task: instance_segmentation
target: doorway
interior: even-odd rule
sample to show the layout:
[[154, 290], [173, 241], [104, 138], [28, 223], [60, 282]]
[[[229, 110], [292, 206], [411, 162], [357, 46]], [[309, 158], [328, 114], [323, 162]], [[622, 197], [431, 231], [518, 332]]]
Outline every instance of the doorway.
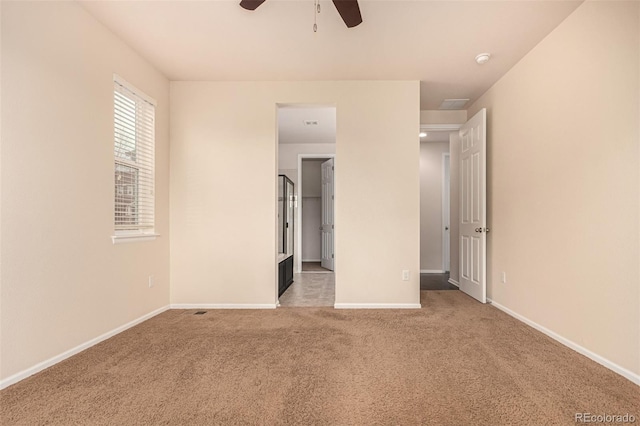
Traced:
[[333, 235], [334, 227], [334, 157], [312, 158], [301, 156], [300, 166], [301, 184], [301, 225], [300, 229], [301, 235], [301, 265], [300, 272], [331, 273], [334, 269], [334, 239]]
[[295, 236], [292, 259], [293, 277], [292, 283], [283, 294], [279, 296], [279, 306], [333, 306], [335, 302], [335, 256], [333, 244], [334, 220], [334, 189], [336, 129], [336, 106], [288, 104], [278, 106], [278, 173], [286, 176], [294, 182], [294, 213], [295, 217], [293, 231]]
[[420, 274], [420, 290], [453, 290], [458, 288], [450, 283], [450, 140], [450, 131], [430, 131], [422, 133], [420, 140]]
[[[432, 133], [448, 133], [450, 162], [449, 163], [449, 227], [448, 232], [452, 236], [449, 240], [449, 254], [450, 274], [448, 282], [482, 303], [486, 303], [487, 232], [491, 229], [487, 226], [486, 183], [486, 160], [487, 156], [486, 109], [482, 109], [464, 124], [447, 124], [421, 125], [421, 133], [428, 135]], [[421, 195], [421, 229], [424, 223], [422, 194]], [[423, 164], [421, 155], [421, 192], [422, 192]], [[424, 235], [421, 235], [421, 262], [423, 258], [422, 242]], [[443, 275], [439, 280], [440, 286], [445, 284]], [[423, 274], [421, 274], [421, 290], [423, 287]]]

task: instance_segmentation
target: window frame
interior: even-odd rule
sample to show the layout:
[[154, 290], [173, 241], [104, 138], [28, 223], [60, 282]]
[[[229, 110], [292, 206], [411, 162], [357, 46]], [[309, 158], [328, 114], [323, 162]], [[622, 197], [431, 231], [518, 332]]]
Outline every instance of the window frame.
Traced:
[[[113, 244], [130, 242], [155, 240], [158, 235], [156, 230], [155, 203], [156, 199], [155, 188], [155, 116], [157, 105], [156, 100], [146, 94], [116, 74], [114, 74], [112, 87], [113, 115], [113, 167], [114, 191], [112, 195], [112, 221], [113, 231], [112, 240]], [[151, 140], [145, 140], [146, 148], [152, 152], [152, 161], [150, 166], [144, 167], [136, 161], [116, 156], [116, 117], [117, 109], [115, 97], [118, 90], [118, 85], [132, 94], [137, 108], [138, 102], [145, 102], [153, 108], [153, 128], [151, 134]], [[150, 183], [146, 188], [151, 190], [151, 198], [153, 203], [151, 227], [140, 226], [136, 229], [117, 229], [116, 216], [117, 197], [129, 195], [133, 196], [140, 191], [132, 187], [139, 188], [141, 184], [137, 182], [141, 171], [150, 176]], [[136, 170], [136, 182], [130, 183], [120, 191], [121, 186], [116, 185], [115, 172], [118, 166], [131, 168]], [[136, 225], [140, 225], [140, 210], [136, 208]], [[138, 138], [134, 135], [136, 150], [138, 145]]]

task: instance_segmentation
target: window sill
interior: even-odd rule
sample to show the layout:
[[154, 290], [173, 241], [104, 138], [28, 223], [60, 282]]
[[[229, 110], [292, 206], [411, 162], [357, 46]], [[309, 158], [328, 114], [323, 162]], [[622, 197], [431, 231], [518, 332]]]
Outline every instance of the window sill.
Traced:
[[134, 233], [130, 234], [119, 234], [111, 236], [113, 244], [130, 243], [135, 242], [152, 241], [156, 239], [156, 238], [161, 235], [153, 233]]

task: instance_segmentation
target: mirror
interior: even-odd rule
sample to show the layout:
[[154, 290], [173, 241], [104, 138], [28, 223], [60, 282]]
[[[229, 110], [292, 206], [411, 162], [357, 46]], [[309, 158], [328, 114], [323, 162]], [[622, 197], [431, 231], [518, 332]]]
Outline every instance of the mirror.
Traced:
[[278, 245], [278, 251], [280, 254], [293, 255], [294, 239], [295, 196], [294, 191], [294, 184], [289, 178], [284, 175], [278, 175], [278, 228], [279, 232]]

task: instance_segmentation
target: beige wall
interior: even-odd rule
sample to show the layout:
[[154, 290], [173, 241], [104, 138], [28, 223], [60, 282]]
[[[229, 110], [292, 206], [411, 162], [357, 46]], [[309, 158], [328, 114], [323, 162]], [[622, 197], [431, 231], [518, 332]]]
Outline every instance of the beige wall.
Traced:
[[[2, 89], [1, 236], [1, 378], [5, 379], [88, 341], [168, 304], [169, 299], [168, 160], [168, 81], [90, 16], [76, 2], [2, 2]], [[113, 245], [113, 73], [120, 75], [158, 101], [156, 131], [156, 210], [157, 230], [162, 236], [153, 242]], [[156, 287], [148, 289], [148, 277], [151, 273], [157, 277]]]
[[336, 144], [323, 144], [303, 143], [301, 144], [280, 144], [278, 147], [278, 167], [281, 169], [295, 169], [297, 172], [298, 162], [298, 154], [335, 154]]
[[420, 124], [464, 124], [467, 120], [467, 110], [422, 110], [420, 113]]
[[2, 305], [2, 257], [2, 247], [3, 243], [2, 236], [2, 195], [3, 181], [2, 177], [3, 175], [2, 170], [3, 158], [2, 154], [3, 150], [3, 145], [2, 141], [4, 140], [2, 126], [2, 103], [2, 84], [3, 80], [2, 73], [3, 75], [2, 66], [3, 61], [2, 48], [2, 25], [3, 15], [2, 11], [4, 2], [0, 2], [0, 382], [1, 384], [4, 376], [2, 372], [2, 361], [3, 357], [1, 348], [2, 344], [2, 312], [3, 314]]
[[[488, 225], [491, 229], [488, 274], [490, 297], [496, 302], [636, 374], [640, 374], [640, 274], [638, 268], [640, 256], [639, 222], [639, 71], [639, 4], [635, 2], [588, 2], [583, 4], [472, 106], [470, 116], [483, 107], [488, 108]], [[507, 284], [500, 282], [501, 271], [507, 272]]]
[[323, 162], [327, 161], [327, 159], [313, 160], [308, 159], [302, 161], [302, 180], [304, 184], [301, 188], [302, 192], [302, 197], [321, 197], [322, 191], [322, 173], [321, 166]]
[[[418, 162], [419, 82], [171, 82], [171, 302], [177, 304], [201, 303], [270, 305], [275, 303], [276, 191], [276, 103], [294, 103], [337, 105], [336, 180], [336, 303], [419, 303], [419, 166]], [[412, 271], [411, 281], [400, 281], [403, 268]]]
[[302, 160], [302, 180], [303, 184], [301, 187], [302, 197], [299, 198], [298, 207], [301, 211], [301, 221], [297, 224], [301, 231], [301, 241], [299, 253], [303, 261], [317, 261], [321, 259], [322, 245], [322, 234], [321, 230], [322, 218], [322, 172], [321, 167], [323, 162], [328, 161], [325, 159], [318, 160]]
[[322, 201], [321, 197], [304, 197], [298, 204], [302, 209], [301, 213], [302, 219], [302, 223], [300, 224], [302, 241], [300, 245], [302, 261], [321, 261], [322, 253]]
[[442, 245], [443, 235], [442, 205], [443, 173], [443, 154], [449, 152], [449, 142], [421, 142], [420, 147], [420, 218], [421, 222], [420, 229], [420, 269], [424, 271], [443, 271], [443, 249]]

